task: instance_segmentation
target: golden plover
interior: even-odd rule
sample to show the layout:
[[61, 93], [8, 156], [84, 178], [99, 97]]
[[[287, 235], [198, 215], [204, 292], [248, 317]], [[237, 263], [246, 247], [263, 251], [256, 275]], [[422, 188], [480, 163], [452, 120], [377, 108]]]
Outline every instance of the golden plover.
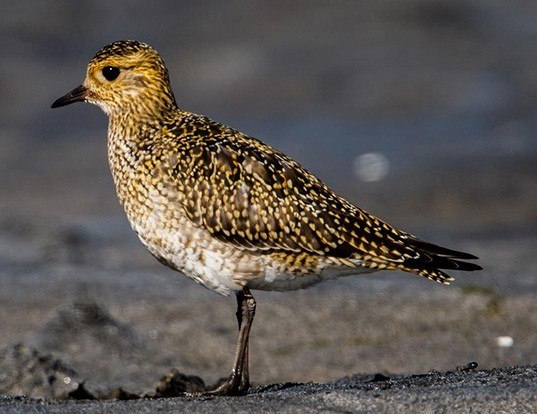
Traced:
[[338, 196], [320, 180], [289, 157], [258, 140], [208, 118], [179, 109], [171, 88], [167, 69], [161, 56], [149, 45], [135, 41], [117, 41], [101, 49], [89, 63], [84, 83], [52, 104], [54, 108], [81, 101], [97, 104], [109, 117], [108, 140], [108, 157], [118, 196], [133, 229], [150, 252], [165, 265], [181, 272], [208, 288], [225, 295], [235, 292], [238, 306], [239, 337], [232, 373], [224, 384], [209, 393], [223, 395], [246, 393], [249, 387], [248, 356], [248, 338], [255, 311], [255, 301], [250, 290], [296, 290], [339, 276], [372, 272], [385, 269], [407, 271], [448, 285], [453, 278], [439, 269], [480, 270], [480, 266], [460, 260], [477, 259], [473, 255], [434, 245], [395, 228]]

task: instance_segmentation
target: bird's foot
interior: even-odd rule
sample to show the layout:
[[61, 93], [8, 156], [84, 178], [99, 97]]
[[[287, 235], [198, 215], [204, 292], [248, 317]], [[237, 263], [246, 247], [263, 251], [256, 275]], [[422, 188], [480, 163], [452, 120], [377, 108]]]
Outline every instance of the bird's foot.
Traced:
[[185, 393], [186, 396], [194, 397], [213, 396], [239, 396], [247, 394], [250, 387], [249, 381], [243, 378], [238, 374], [234, 373], [228, 377], [225, 381], [218, 385], [215, 389], [199, 392]]

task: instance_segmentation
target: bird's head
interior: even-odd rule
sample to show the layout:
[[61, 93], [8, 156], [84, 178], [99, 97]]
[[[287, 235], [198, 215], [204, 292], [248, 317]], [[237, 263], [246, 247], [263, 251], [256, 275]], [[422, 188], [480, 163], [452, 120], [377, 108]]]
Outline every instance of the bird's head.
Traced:
[[176, 107], [175, 99], [170, 84], [168, 72], [163, 60], [157, 51], [147, 44], [135, 41], [128, 40], [115, 42], [102, 48], [89, 63], [83, 84], [54, 102], [52, 108], [58, 107], [81, 101], [85, 101], [98, 105], [103, 111], [109, 115], [126, 112], [141, 115], [151, 116]]

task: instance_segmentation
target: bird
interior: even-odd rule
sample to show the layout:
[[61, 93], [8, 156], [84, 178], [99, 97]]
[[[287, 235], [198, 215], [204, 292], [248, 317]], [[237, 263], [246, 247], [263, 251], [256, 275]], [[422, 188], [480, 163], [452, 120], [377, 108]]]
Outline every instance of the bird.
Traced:
[[161, 55], [148, 44], [133, 40], [115, 41], [100, 49], [90, 61], [82, 84], [53, 103], [52, 108], [85, 101], [101, 108], [109, 117], [107, 143], [109, 164], [119, 200], [134, 231], [151, 254], [164, 265], [223, 295], [236, 294], [239, 332], [232, 372], [221, 385], [204, 393], [210, 395], [245, 395], [250, 387], [249, 364], [249, 336], [256, 309], [256, 302], [250, 290], [287, 291], [305, 288], [329, 279], [384, 270], [398, 270], [415, 274], [448, 285], [453, 279], [445, 270], [475, 271], [483, 268], [467, 260], [479, 259], [471, 254], [435, 245], [394, 227], [339, 196], [322, 181], [290, 157], [259, 140], [207, 117], [186, 111], [178, 106], [172, 89], [168, 70]]

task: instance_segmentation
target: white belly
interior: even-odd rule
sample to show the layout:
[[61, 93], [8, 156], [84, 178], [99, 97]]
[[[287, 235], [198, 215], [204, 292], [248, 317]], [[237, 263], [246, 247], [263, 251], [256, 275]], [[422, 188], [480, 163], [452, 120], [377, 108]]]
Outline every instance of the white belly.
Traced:
[[195, 226], [182, 211], [180, 206], [170, 207], [170, 201], [157, 192], [149, 191], [147, 199], [152, 203], [143, 204], [143, 210], [137, 210], [136, 214], [132, 213], [129, 208], [125, 208], [130, 224], [142, 242], [155, 257], [173, 269], [180, 271], [200, 284], [223, 295], [229, 295], [231, 291], [238, 291], [245, 287], [262, 290], [293, 290], [305, 288], [339, 276], [371, 272], [371, 269], [359, 267], [352, 268], [336, 264], [328, 258], [322, 261], [313, 270], [297, 272], [288, 268], [285, 264], [275, 261], [273, 256], [265, 254], [255, 254], [247, 250], [216, 239], [206, 230]]
[[182, 222], [180, 228], [169, 229], [159, 226], [152, 226], [150, 231], [139, 223], [131, 222], [133, 228], [142, 242], [154, 256], [165, 262], [171, 267], [179, 271], [208, 288], [226, 296], [232, 291], [239, 291], [245, 286], [253, 289], [275, 291], [295, 290], [305, 288], [336, 277], [354, 274], [369, 273], [371, 269], [358, 267], [351, 268], [326, 264], [320, 266], [315, 271], [308, 274], [298, 274], [287, 271], [283, 266], [273, 263], [268, 256], [253, 254], [245, 250], [240, 249], [211, 237], [207, 231], [197, 228], [185, 218]]
[[240, 280], [240, 269], [244, 273], [248, 264], [239, 250], [234, 249], [211, 237], [206, 231], [196, 228], [185, 218], [179, 227], [174, 229], [157, 226], [152, 226], [150, 231], [143, 225], [133, 222], [131, 224], [141, 241], [155, 257], [210, 289], [227, 296], [232, 290], [240, 290], [244, 286]]

